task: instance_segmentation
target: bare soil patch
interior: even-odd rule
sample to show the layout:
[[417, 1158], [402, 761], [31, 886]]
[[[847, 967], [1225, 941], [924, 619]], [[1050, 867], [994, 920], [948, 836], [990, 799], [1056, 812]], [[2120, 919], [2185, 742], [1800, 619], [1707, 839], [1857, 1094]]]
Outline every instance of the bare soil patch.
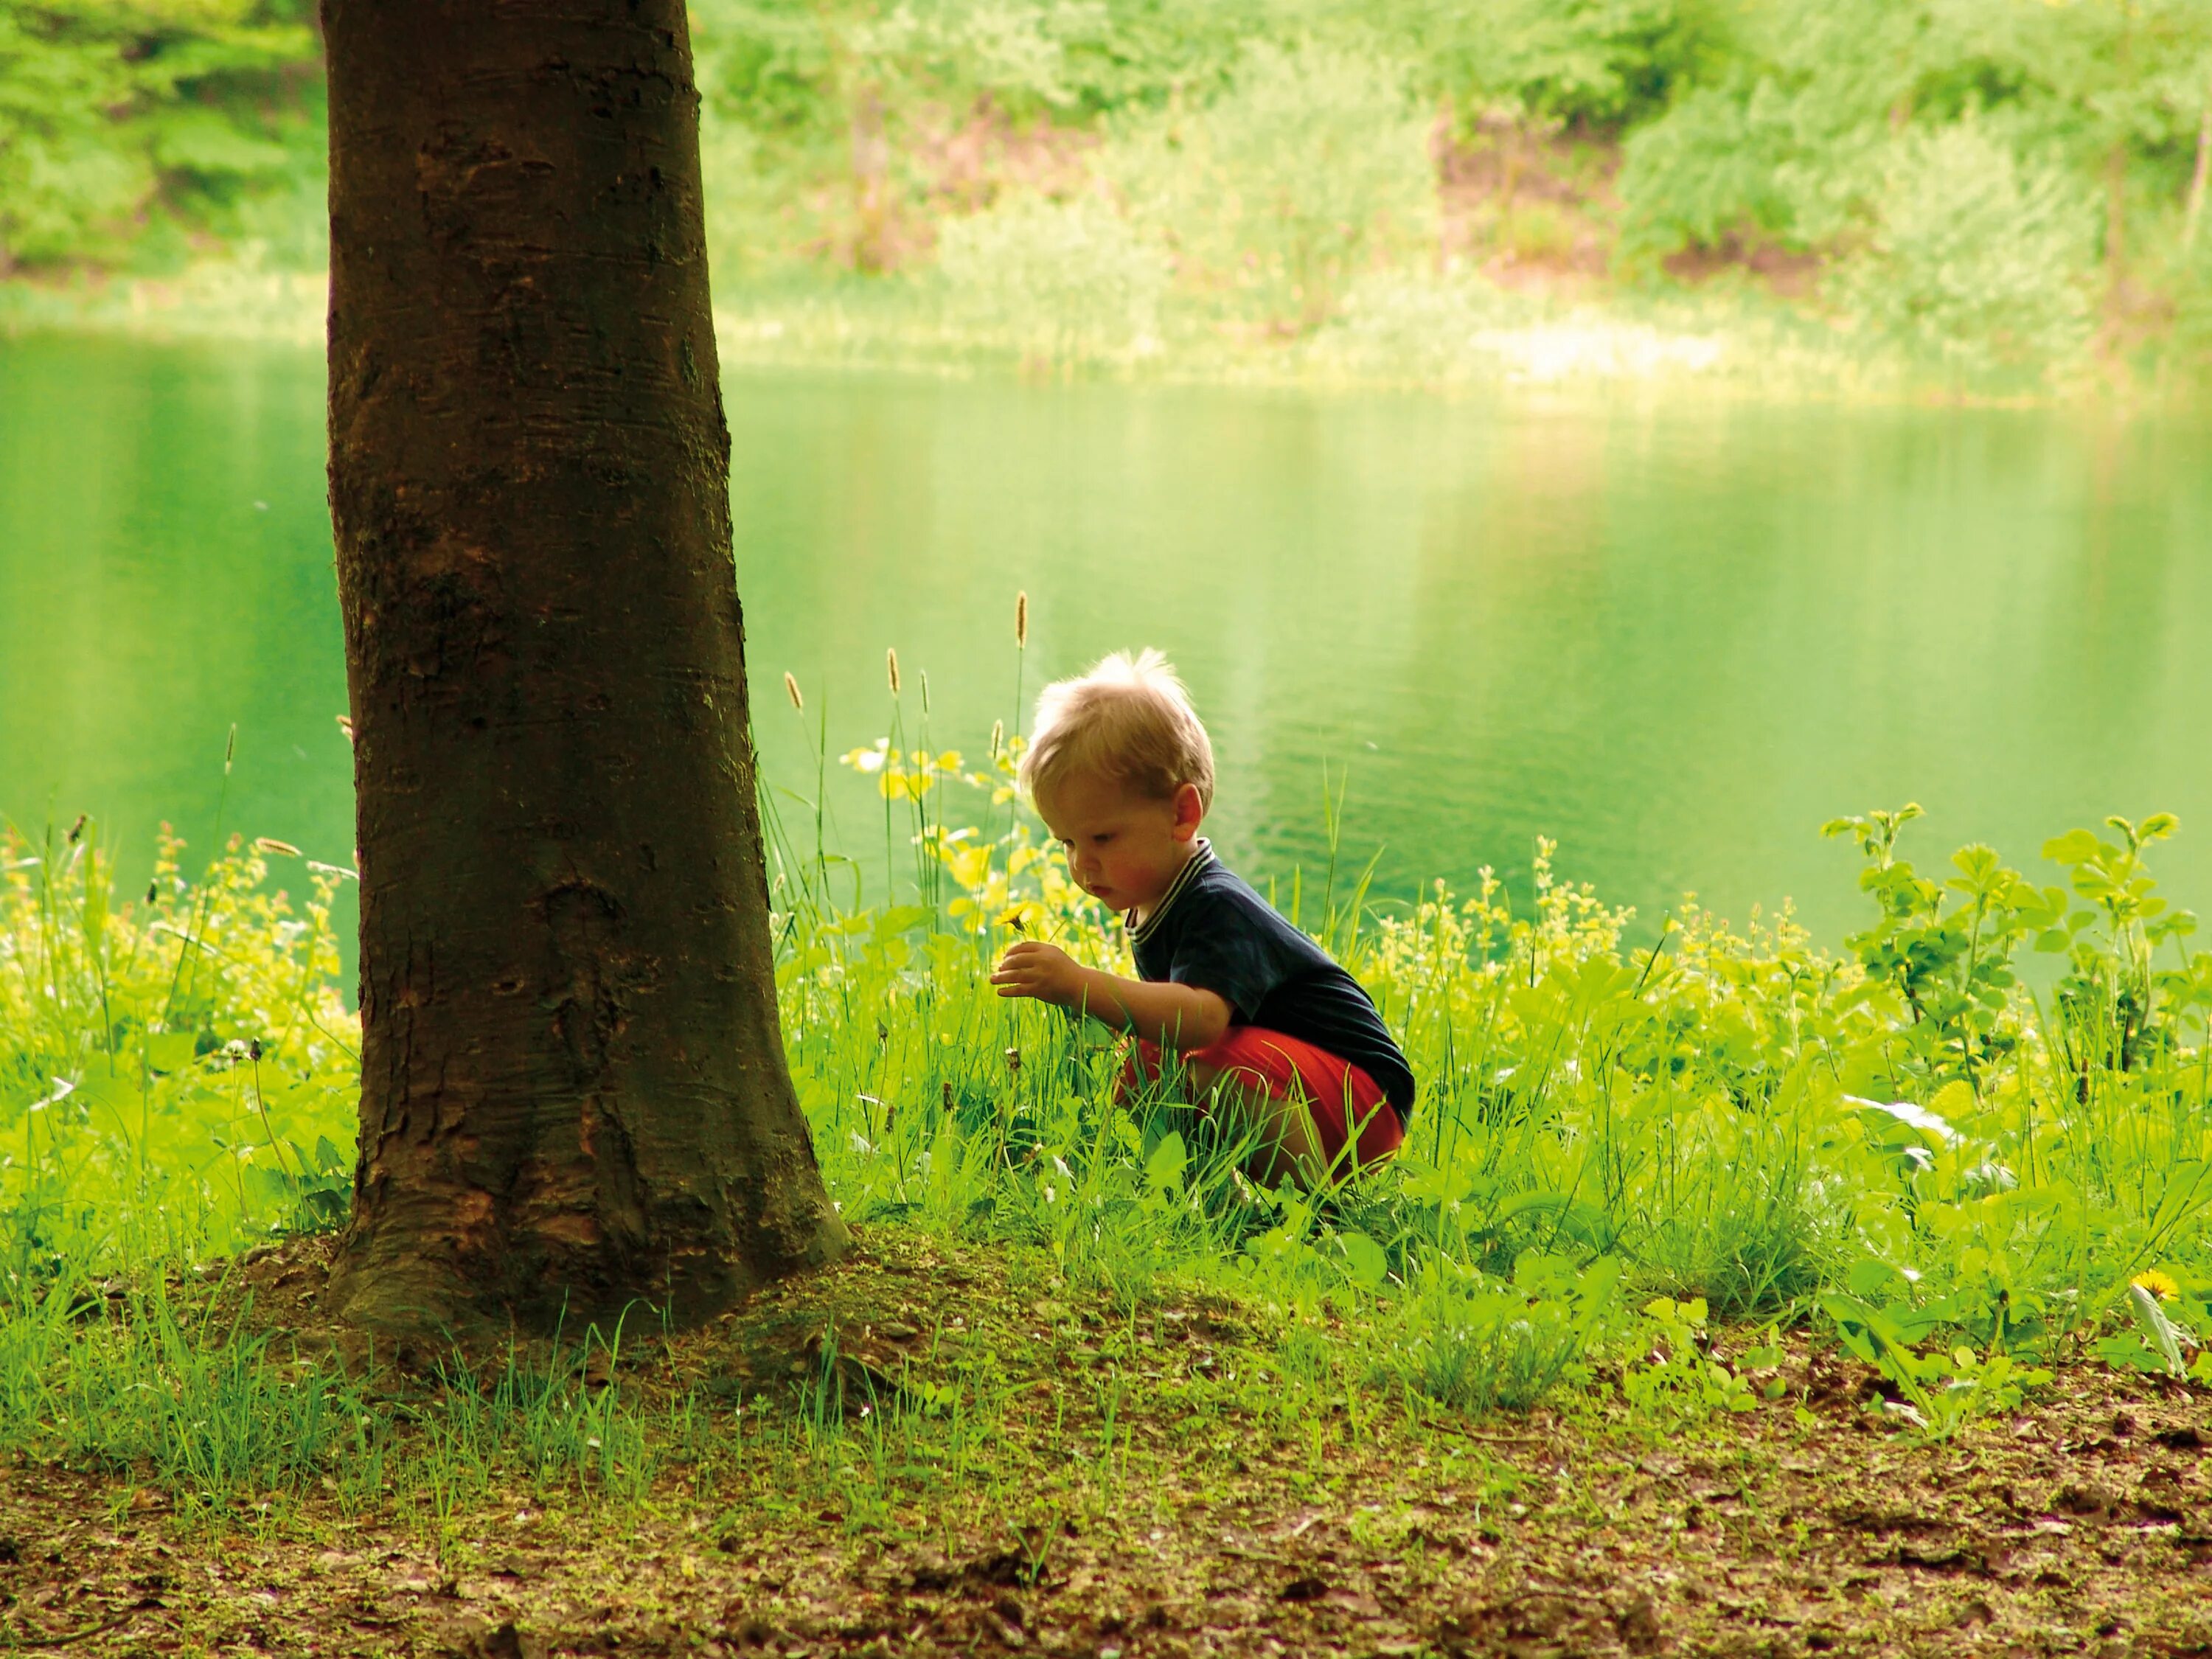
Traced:
[[[1203, 1297], [1122, 1308], [1078, 1294], [1041, 1250], [940, 1247], [897, 1230], [872, 1231], [851, 1261], [763, 1295], [711, 1329], [628, 1343], [592, 1385], [708, 1402], [711, 1432], [750, 1448], [730, 1463], [664, 1468], [642, 1498], [513, 1482], [444, 1518], [408, 1489], [351, 1511], [312, 1495], [209, 1515], [128, 1470], [0, 1467], [0, 1645], [35, 1652], [458, 1656], [1036, 1653], [1095, 1656], [1973, 1653], [2212, 1654], [2212, 1429], [2202, 1400], [2174, 1384], [2073, 1367], [2026, 1409], [1937, 1446], [1899, 1437], [1867, 1416], [1872, 1374], [1817, 1345], [1792, 1344], [1785, 1401], [1668, 1434], [1632, 1419], [1602, 1388], [1528, 1418], [1458, 1419], [1396, 1399], [1353, 1397], [1299, 1419], [1270, 1410], [1277, 1334], [1258, 1310]], [[319, 1250], [310, 1245], [246, 1263], [225, 1294], [251, 1285], [262, 1315], [312, 1334]], [[807, 1437], [792, 1381], [833, 1375], [845, 1383], [845, 1427]], [[967, 1442], [912, 1402], [956, 1380], [979, 1402]], [[391, 1372], [392, 1395], [424, 1400], [436, 1380]], [[903, 1409], [912, 1432], [879, 1433]]]

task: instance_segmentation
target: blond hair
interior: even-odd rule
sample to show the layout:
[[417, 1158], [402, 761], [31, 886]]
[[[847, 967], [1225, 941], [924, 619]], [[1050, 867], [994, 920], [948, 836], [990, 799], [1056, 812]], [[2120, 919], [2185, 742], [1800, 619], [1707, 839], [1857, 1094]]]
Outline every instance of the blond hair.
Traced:
[[1196, 787], [1203, 809], [1210, 809], [1214, 791], [1214, 763], [1210, 740], [1178, 676], [1160, 651], [1148, 648], [1134, 655], [1119, 652], [1104, 658], [1085, 674], [1051, 684], [1039, 696], [1031, 738], [1019, 762], [1018, 781], [1033, 799], [1067, 775], [1086, 772], [1106, 776], [1158, 799], [1171, 799], [1184, 783]]

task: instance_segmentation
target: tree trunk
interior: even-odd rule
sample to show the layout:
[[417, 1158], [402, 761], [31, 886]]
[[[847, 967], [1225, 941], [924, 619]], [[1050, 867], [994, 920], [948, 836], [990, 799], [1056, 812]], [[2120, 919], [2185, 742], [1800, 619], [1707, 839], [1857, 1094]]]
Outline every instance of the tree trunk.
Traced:
[[361, 884], [363, 1086], [354, 1210], [333, 1278], [332, 1307], [367, 1325], [433, 1332], [510, 1316], [530, 1326], [613, 1316], [639, 1299], [696, 1319], [769, 1279], [835, 1255], [846, 1237], [825, 1196], [781, 1048], [729, 516], [727, 447], [704, 253], [696, 107], [684, 0], [325, 0], [331, 132], [330, 483], [354, 725]]

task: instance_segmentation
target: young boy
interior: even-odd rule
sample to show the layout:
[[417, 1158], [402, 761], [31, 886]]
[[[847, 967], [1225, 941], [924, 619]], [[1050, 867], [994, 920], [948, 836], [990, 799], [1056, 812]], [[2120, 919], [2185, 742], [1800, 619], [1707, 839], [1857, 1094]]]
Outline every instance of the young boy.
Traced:
[[1085, 969], [1053, 945], [1029, 940], [1012, 945], [992, 977], [1001, 996], [1032, 998], [1097, 1018], [1134, 1035], [1128, 1079], [1158, 1075], [1164, 1048], [1177, 1050], [1195, 1100], [1235, 1112], [1260, 1136], [1263, 1175], [1334, 1179], [1389, 1156], [1400, 1146], [1416, 1089], [1409, 1067], [1367, 994], [1341, 967], [1221, 863], [1198, 832], [1214, 793], [1212, 744], [1179, 679], [1158, 652], [1110, 655], [1086, 674], [1046, 688], [1018, 779], [1066, 854], [1072, 877], [1088, 892], [1124, 914], [1139, 979]]

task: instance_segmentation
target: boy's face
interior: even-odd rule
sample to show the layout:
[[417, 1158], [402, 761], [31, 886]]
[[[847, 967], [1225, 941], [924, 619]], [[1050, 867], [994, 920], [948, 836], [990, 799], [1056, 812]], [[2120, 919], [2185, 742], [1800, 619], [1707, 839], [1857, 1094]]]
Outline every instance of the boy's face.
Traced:
[[1189, 858], [1204, 811], [1196, 787], [1185, 783], [1170, 799], [1153, 799], [1109, 776], [1077, 773], [1060, 779], [1036, 799], [1037, 808], [1051, 832], [1065, 846], [1071, 874], [1085, 890], [1116, 911], [1146, 910], [1162, 896]]

